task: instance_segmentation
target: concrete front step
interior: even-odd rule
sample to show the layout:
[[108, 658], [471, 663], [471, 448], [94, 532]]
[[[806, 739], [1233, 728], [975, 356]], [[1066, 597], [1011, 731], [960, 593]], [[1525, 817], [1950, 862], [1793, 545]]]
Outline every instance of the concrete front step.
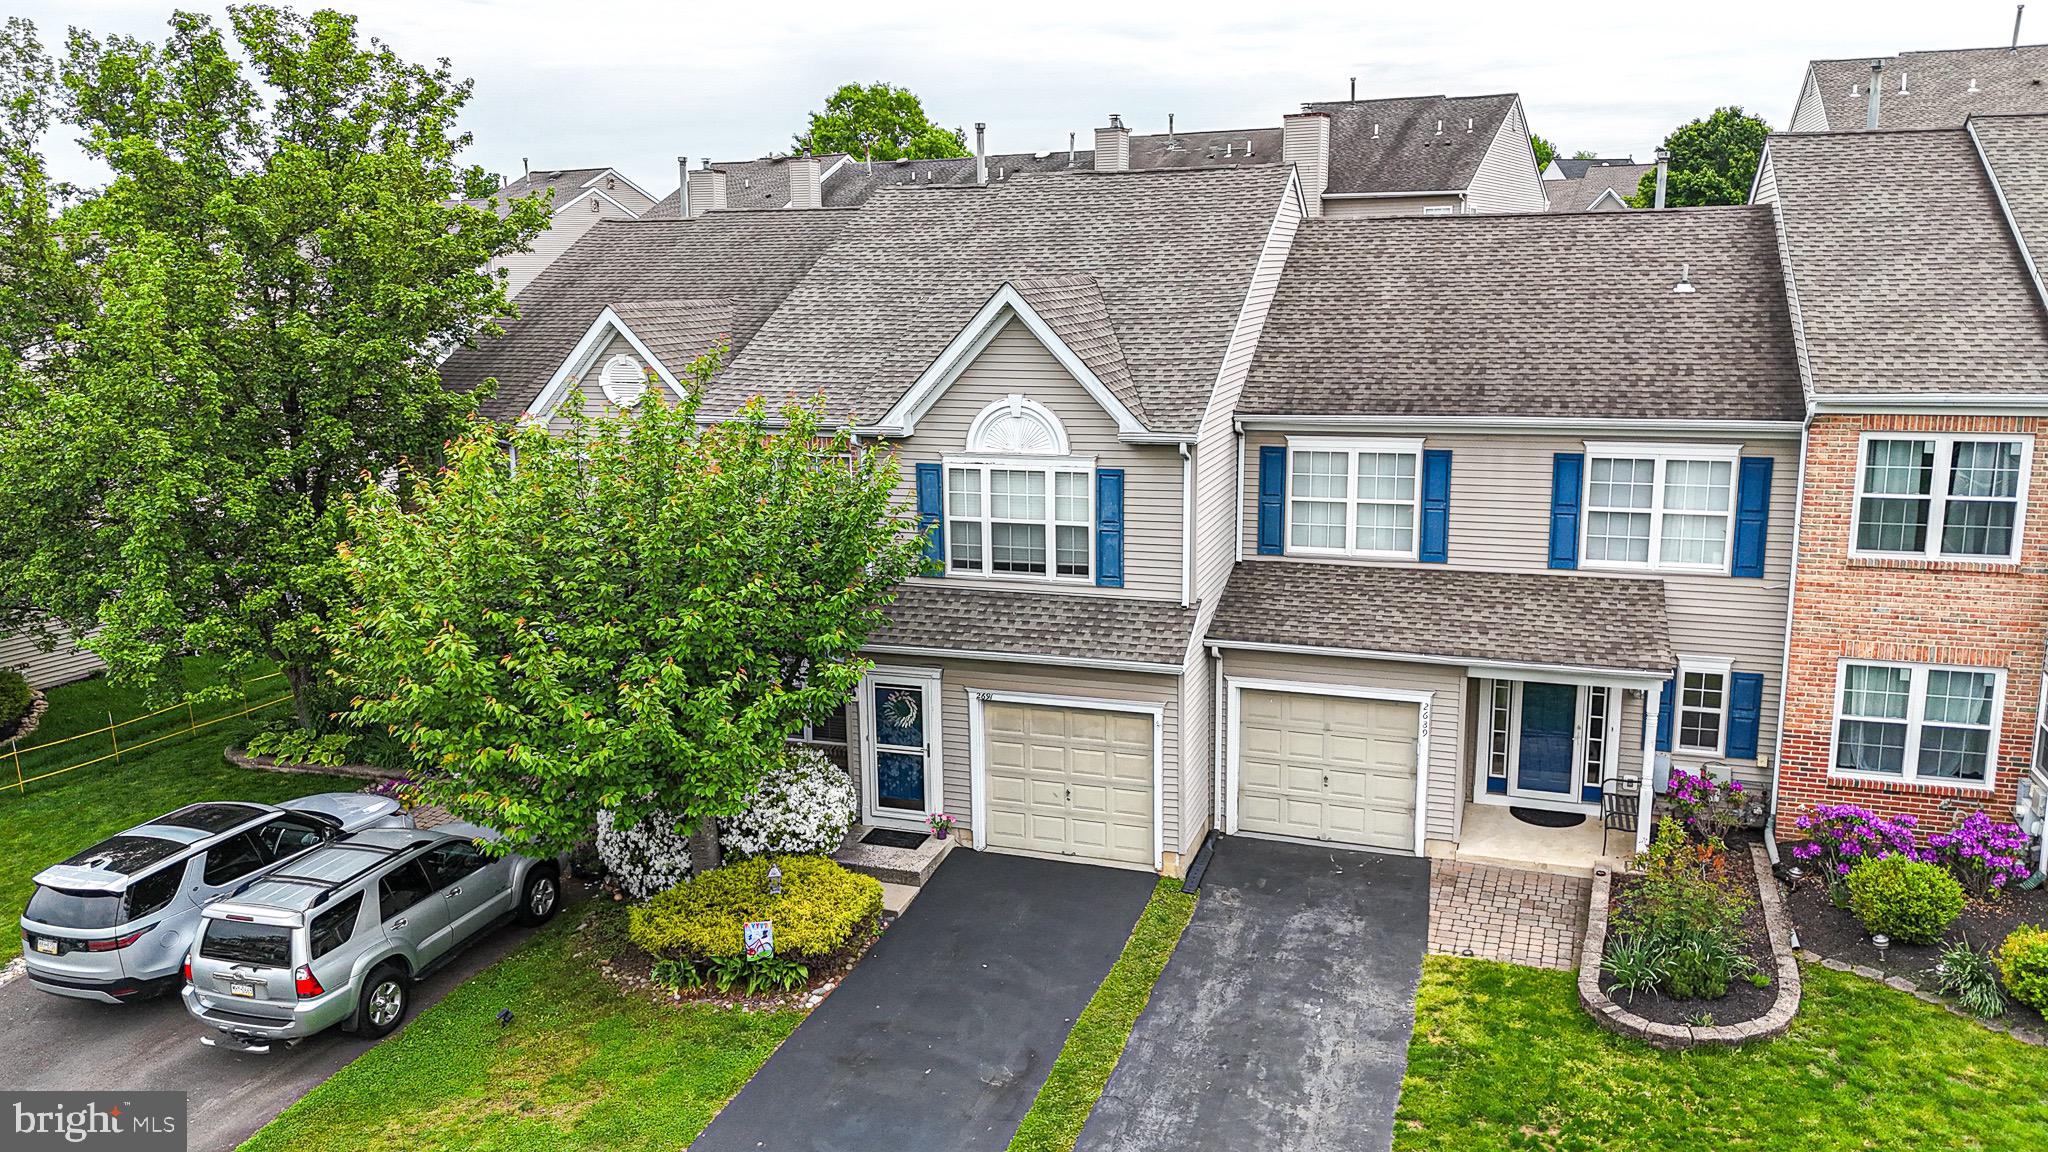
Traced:
[[839, 851], [834, 853], [833, 859], [850, 870], [872, 876], [888, 884], [921, 887], [958, 842], [956, 838], [938, 839], [930, 836], [916, 849], [902, 849], [862, 843], [861, 838], [871, 829], [857, 824], [850, 832]]

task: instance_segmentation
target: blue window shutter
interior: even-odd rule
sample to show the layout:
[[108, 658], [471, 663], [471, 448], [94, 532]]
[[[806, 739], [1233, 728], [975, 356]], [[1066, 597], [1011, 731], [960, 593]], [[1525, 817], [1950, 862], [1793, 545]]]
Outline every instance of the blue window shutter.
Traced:
[[1656, 750], [1669, 752], [1672, 745], [1672, 731], [1676, 678], [1665, 680], [1661, 687], [1656, 724]]
[[1284, 503], [1287, 475], [1287, 449], [1283, 446], [1262, 446], [1259, 451], [1258, 520], [1258, 553], [1264, 555], [1284, 555]]
[[945, 569], [945, 546], [943, 516], [943, 485], [942, 466], [937, 463], [917, 463], [916, 468], [916, 488], [918, 513], [921, 526], [926, 533], [924, 575], [943, 576]]
[[1419, 561], [1442, 563], [1447, 561], [1448, 515], [1450, 492], [1451, 452], [1447, 450], [1425, 450], [1422, 455], [1422, 491], [1420, 543], [1418, 557]]
[[1583, 453], [1555, 453], [1553, 468], [1553, 486], [1548, 566], [1554, 569], [1576, 569], [1581, 511], [1581, 498], [1585, 459]]
[[1122, 587], [1124, 580], [1124, 470], [1119, 468], [1103, 468], [1096, 471], [1096, 585], [1104, 587]]
[[1774, 460], [1768, 457], [1742, 457], [1740, 465], [1736, 510], [1734, 553], [1731, 574], [1737, 577], [1761, 578], [1764, 574], [1764, 561], [1767, 538], [1772, 476]]
[[1737, 672], [1730, 675], [1730, 706], [1725, 753], [1728, 758], [1749, 760], [1756, 758], [1764, 677], [1759, 673]]

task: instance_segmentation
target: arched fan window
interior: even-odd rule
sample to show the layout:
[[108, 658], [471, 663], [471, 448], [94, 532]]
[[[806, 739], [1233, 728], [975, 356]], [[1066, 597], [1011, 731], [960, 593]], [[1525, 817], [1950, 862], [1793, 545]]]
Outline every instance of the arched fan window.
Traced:
[[1067, 435], [1058, 418], [1041, 404], [1016, 394], [986, 407], [969, 427], [966, 457], [946, 460], [945, 508], [948, 572], [967, 574], [1085, 580], [1093, 578], [1093, 461], [1071, 457]]
[[990, 405], [976, 419], [969, 430], [968, 447], [970, 452], [1012, 455], [1063, 456], [1068, 453], [1068, 442], [1064, 429], [1056, 417], [1040, 404], [1023, 396], [1013, 395]]
[[647, 390], [647, 371], [632, 357], [621, 354], [608, 359], [601, 370], [600, 381], [604, 396], [613, 404], [622, 408], [629, 408], [637, 404]]

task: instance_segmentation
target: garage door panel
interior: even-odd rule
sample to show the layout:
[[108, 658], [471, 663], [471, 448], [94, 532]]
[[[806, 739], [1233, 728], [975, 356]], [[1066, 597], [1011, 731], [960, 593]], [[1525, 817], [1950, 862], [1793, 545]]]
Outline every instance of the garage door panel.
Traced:
[[[1153, 863], [1153, 718], [1149, 715], [1096, 709], [992, 704], [983, 712], [989, 751], [986, 789], [991, 846], [1147, 864]], [[1006, 747], [1006, 758], [999, 764], [996, 748]]]
[[1240, 695], [1238, 723], [1238, 827], [1245, 830], [1406, 851], [1414, 848], [1414, 820], [1418, 796], [1416, 727], [1419, 707], [1416, 703], [1311, 693], [1245, 689]]

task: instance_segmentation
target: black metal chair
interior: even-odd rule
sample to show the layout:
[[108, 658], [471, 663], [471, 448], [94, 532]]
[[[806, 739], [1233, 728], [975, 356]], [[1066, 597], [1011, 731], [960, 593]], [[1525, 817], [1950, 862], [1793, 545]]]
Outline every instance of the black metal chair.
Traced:
[[1629, 848], [1633, 851], [1639, 825], [1642, 779], [1613, 776], [1603, 780], [1601, 794], [1603, 832], [1602, 853], [1607, 855], [1608, 839], [1612, 831], [1621, 830], [1629, 834]]

